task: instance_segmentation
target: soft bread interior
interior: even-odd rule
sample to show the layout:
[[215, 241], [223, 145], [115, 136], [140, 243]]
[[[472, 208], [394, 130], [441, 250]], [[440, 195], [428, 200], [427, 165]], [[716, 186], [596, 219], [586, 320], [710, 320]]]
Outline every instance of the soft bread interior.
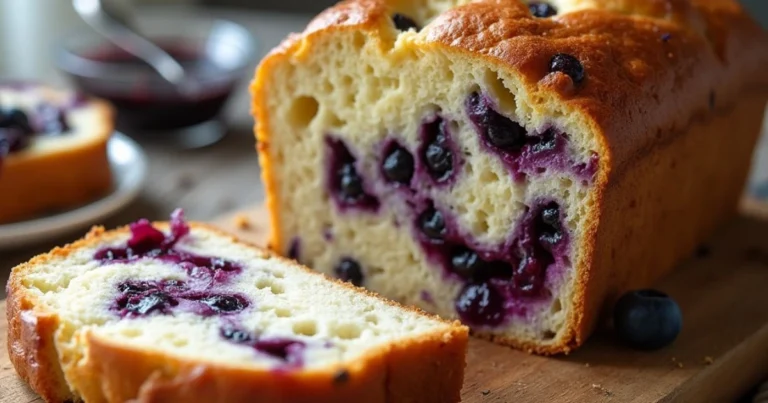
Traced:
[[76, 368], [98, 358], [89, 356], [86, 334], [91, 333], [114, 344], [147, 352], [156, 352], [199, 363], [213, 363], [224, 366], [260, 370], [280, 369], [283, 364], [280, 359], [260, 353], [254, 348], [225, 341], [221, 334], [223, 327], [232, 323], [265, 339], [289, 338], [306, 344], [298, 370], [331, 370], [340, 366], [362, 364], [362, 356], [385, 352], [390, 343], [406, 343], [410, 340], [450, 329], [451, 325], [389, 303], [305, 270], [295, 264], [271, 256], [257, 249], [233, 242], [230, 238], [200, 227], [193, 227], [192, 233], [177, 245], [177, 249], [202, 255], [220, 257], [241, 264], [243, 271], [221, 287], [228, 292], [244, 294], [250, 301], [250, 306], [233, 316], [203, 316], [181, 312], [170, 315], [151, 314], [145, 317], [120, 319], [110, 308], [116, 298], [118, 284], [127, 280], [187, 280], [186, 272], [175, 265], [151, 259], [113, 264], [94, 261], [94, 254], [102, 247], [124, 245], [129, 235], [125, 233], [107, 233], [108, 241], [74, 250], [68, 257], [54, 257], [29, 269], [21, 281], [27, 292], [41, 302], [39, 309], [53, 312], [59, 317], [60, 325], [56, 333], [57, 347], [65, 374], [71, 374]]
[[[428, 115], [438, 112], [454, 121], [453, 136], [465, 159], [454, 185], [424, 190], [430, 197], [456, 215], [460, 229], [485, 245], [502, 241], [512, 232], [525, 210], [541, 197], [560, 200], [570, 237], [570, 266], [548, 273], [546, 283], [553, 297], [532, 304], [525, 315], [512, 318], [503, 326], [479, 331], [539, 344], [557, 343], [564, 335], [564, 324], [572, 309], [574, 271], [582, 258], [583, 229], [593, 202], [593, 185], [564, 172], [545, 172], [517, 183], [502, 162], [484, 149], [465, 112], [465, 100], [474, 90], [489, 94], [501, 112], [533, 132], [553, 124], [569, 135], [569, 152], [579, 160], [586, 160], [599, 148], [587, 121], [579, 114], [564, 110], [561, 103], [545, 93], [533, 93], [514, 75], [486, 63], [424, 44], [431, 27], [416, 31], [398, 32], [387, 19], [373, 36], [351, 30], [315, 36], [301, 45], [301, 52], [269, 69], [269, 77], [261, 77], [255, 100], [268, 112], [264, 130], [270, 134], [265, 151], [270, 158], [269, 181], [275, 187], [274, 200], [282, 253], [287, 253], [292, 239], [300, 239], [300, 257], [305, 264], [330, 275], [341, 258], [352, 256], [363, 265], [366, 277], [365, 286], [404, 303], [416, 305], [447, 318], [455, 318], [454, 302], [462, 284], [444, 276], [442, 270], [429, 263], [399, 208], [398, 192], [375, 183], [373, 191], [383, 201], [380, 212], [341, 212], [333, 206], [323, 174], [327, 164], [323, 140], [329, 134], [344, 140], [359, 162], [362, 177], [379, 181], [382, 140], [391, 136], [413, 151], [419, 147], [419, 126]], [[410, 13], [423, 21], [461, 2], [421, 1]]]

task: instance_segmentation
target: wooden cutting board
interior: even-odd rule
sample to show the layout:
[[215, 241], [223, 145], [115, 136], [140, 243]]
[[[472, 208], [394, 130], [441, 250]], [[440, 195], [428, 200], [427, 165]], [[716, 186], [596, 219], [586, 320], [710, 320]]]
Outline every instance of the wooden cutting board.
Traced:
[[[599, 332], [581, 349], [567, 357], [547, 358], [534, 356], [479, 340], [471, 340], [463, 393], [464, 402], [698, 402], [731, 402], [749, 388], [768, 376], [768, 208], [748, 200], [742, 210], [746, 212], [727, 226], [709, 244], [710, 253], [705, 257], [693, 257], [657, 287], [673, 295], [680, 304], [684, 315], [683, 332], [672, 346], [652, 353], [631, 351], [619, 345], [608, 331]], [[264, 210], [256, 208], [215, 221], [217, 225], [253, 242], [263, 243], [268, 229]], [[0, 359], [0, 403], [41, 401], [16, 376], [6, 354], [3, 350]], [[0, 303], [0, 343], [6, 345], [5, 301]]]

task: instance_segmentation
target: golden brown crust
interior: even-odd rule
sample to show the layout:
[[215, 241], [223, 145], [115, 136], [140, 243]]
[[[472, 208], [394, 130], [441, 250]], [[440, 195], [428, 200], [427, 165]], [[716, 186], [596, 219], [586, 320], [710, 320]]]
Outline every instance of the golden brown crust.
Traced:
[[[762, 111], [746, 113], [744, 101], [733, 107], [740, 98], [754, 98], [758, 109], [765, 105], [768, 77], [759, 70], [768, 63], [768, 34], [753, 21], [735, 0], [573, 0], [581, 9], [546, 19], [533, 18], [524, 2], [516, 0], [477, 0], [442, 13], [422, 29], [416, 45], [471, 59], [518, 77], [530, 99], [557, 99], [565, 112], [584, 116], [596, 137], [601, 162], [590, 205], [597, 206], [584, 229], [580, 263], [567, 329], [552, 345], [543, 345], [502, 337], [482, 336], [498, 342], [541, 354], [566, 353], [582, 344], [591, 333], [606, 302], [622, 289], [646, 285], [669, 270], [732, 211], [749, 164], [751, 147], [758, 130], [748, 126], [738, 132], [727, 128], [726, 114], [732, 110], [754, 125]], [[360, 31], [383, 42], [388, 39], [391, 14], [400, 11], [390, 0], [347, 0], [319, 14], [301, 35], [292, 35], [264, 59], [257, 70], [252, 86], [258, 148], [271, 223], [270, 246], [280, 252], [286, 248], [279, 224], [281, 211], [269, 151], [271, 118], [266, 107], [271, 74], [285, 64], [299, 62], [315, 45], [338, 31]], [[626, 238], [622, 217], [628, 211], [626, 201], [678, 186], [663, 178], [671, 167], [650, 167], [662, 157], [680, 168], [670, 177], [685, 180], [711, 174], [719, 180], [711, 186], [702, 178], [688, 194], [663, 197], [640, 216], [665, 222], [649, 221]], [[702, 135], [704, 149], [730, 149], [732, 141], [723, 133], [733, 133], [739, 137], [722, 173], [713, 172], [722, 156], [698, 152], [693, 140], [698, 132], [712, 128], [695, 122], [709, 121], [715, 117], [721, 132]], [[565, 74], [548, 72], [549, 61], [557, 53], [570, 53], [582, 62], [587, 76], [578, 86]], [[680, 226], [691, 222], [696, 230], [682, 232], [683, 240], [659, 236], [654, 225], [669, 226], [673, 222]], [[658, 215], [686, 207], [682, 204], [698, 194], [704, 200], [680, 220], [666, 220]], [[624, 244], [643, 245], [630, 247], [634, 261], [616, 257], [619, 242], [611, 237], [622, 233]], [[645, 259], [637, 255], [660, 253], [665, 259]]]
[[[83, 239], [38, 256], [14, 268], [8, 283], [7, 317], [9, 322], [8, 349], [11, 361], [21, 377], [48, 402], [62, 402], [81, 398], [88, 402], [131, 402], [142, 403], [174, 401], [216, 403], [239, 403], [245, 401], [264, 401], [289, 403], [355, 401], [378, 402], [444, 402], [459, 401], [469, 329], [459, 323], [446, 321], [414, 308], [401, 306], [366, 290], [313, 271], [291, 260], [282, 258], [209, 225], [201, 223], [190, 223], [192, 231], [202, 229], [259, 250], [267, 257], [280, 260], [313, 275], [321, 276], [342, 286], [381, 300], [392, 306], [413, 311], [450, 325], [446, 333], [439, 332], [370, 352], [352, 366], [324, 370], [277, 373], [202, 363], [153, 352], [122, 346], [87, 333], [86, 365], [70, 368], [66, 375], [78, 383], [78, 396], [69, 390], [54, 342], [55, 333], [58, 328], [58, 318], [25, 289], [23, 278], [37, 265], [64, 258], [78, 249], [92, 247], [128, 233], [128, 226], [107, 232], [101, 227], [94, 227]], [[156, 222], [157, 227], [167, 228], [167, 222]], [[420, 401], [405, 397], [411, 395]]]
[[0, 194], [13, 196], [0, 198], [0, 224], [32, 218], [50, 211], [75, 207], [85, 204], [105, 195], [111, 190], [112, 179], [107, 150], [107, 144], [114, 130], [113, 117], [113, 108], [102, 100], [90, 100], [88, 107], [96, 109], [99, 120], [87, 129], [97, 133], [90, 142], [77, 147], [64, 149], [43, 155], [21, 155], [6, 160], [0, 168]]

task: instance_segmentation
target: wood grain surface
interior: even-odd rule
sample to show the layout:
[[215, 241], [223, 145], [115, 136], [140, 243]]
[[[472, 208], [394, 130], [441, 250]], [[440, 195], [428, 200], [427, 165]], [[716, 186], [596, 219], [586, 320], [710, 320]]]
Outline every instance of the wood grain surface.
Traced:
[[[549, 358], [533, 356], [479, 340], [471, 340], [463, 394], [464, 402], [731, 402], [751, 386], [768, 376], [768, 222], [768, 210], [759, 203], [747, 201], [744, 205], [747, 212], [726, 226], [709, 244], [706, 256], [693, 257], [657, 286], [675, 297], [685, 313], [683, 332], [672, 346], [657, 352], [634, 352], [617, 344], [609, 330], [601, 330], [581, 349], [567, 357]], [[255, 208], [214, 221], [217, 225], [253, 242], [263, 243], [268, 229], [264, 210]], [[17, 377], [4, 351], [0, 359], [0, 403], [41, 401]], [[0, 343], [6, 344], [5, 303], [0, 301]]]

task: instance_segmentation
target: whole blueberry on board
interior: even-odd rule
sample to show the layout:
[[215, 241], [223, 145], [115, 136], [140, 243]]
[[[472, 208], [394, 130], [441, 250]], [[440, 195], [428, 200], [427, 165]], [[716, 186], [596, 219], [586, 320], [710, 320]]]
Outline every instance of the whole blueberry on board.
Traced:
[[613, 319], [616, 332], [619, 338], [630, 347], [641, 350], [656, 350], [671, 344], [679, 335], [682, 325], [682, 313], [677, 303], [666, 294], [660, 291], [649, 289], [629, 291], [616, 302]]

